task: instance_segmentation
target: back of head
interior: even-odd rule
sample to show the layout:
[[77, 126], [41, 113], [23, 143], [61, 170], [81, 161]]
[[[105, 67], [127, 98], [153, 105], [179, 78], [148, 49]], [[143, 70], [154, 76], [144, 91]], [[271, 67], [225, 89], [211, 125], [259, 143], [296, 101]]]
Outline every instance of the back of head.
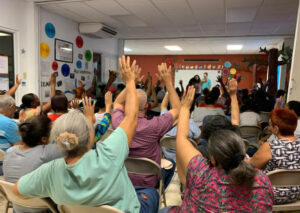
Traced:
[[91, 126], [89, 122], [85, 116], [80, 111], [76, 110], [72, 110], [67, 113], [59, 117], [55, 122], [51, 131], [50, 140], [52, 141], [56, 141], [60, 148], [65, 151], [67, 156], [72, 157], [80, 156], [81, 155], [88, 151], [89, 147]]
[[216, 94], [212, 92], [209, 92], [205, 97], [205, 104], [208, 105], [214, 105], [217, 100], [216, 99]]
[[30, 108], [31, 108], [35, 100], [34, 95], [33, 93], [29, 93], [25, 95], [22, 97], [22, 103], [20, 107], [23, 109]]
[[220, 89], [217, 87], [213, 87], [211, 91], [212, 95], [214, 96], [216, 101], [217, 101], [220, 95]]
[[99, 96], [101, 97], [97, 98], [97, 101], [95, 107], [95, 111], [99, 111], [101, 109], [105, 108], [105, 100], [104, 96]]
[[141, 111], [145, 110], [147, 102], [147, 95], [145, 91], [141, 89], [137, 89], [137, 91], [136, 89], [139, 103], [139, 111]]
[[280, 108], [272, 111], [270, 115], [270, 119], [272, 123], [272, 126], [278, 126], [279, 132], [282, 136], [293, 136], [296, 129], [297, 125], [298, 118], [295, 112], [291, 110], [282, 108]]
[[299, 118], [300, 116], [300, 102], [296, 101], [289, 101], [287, 104], [287, 105], [289, 109], [294, 111], [297, 115]]
[[50, 136], [51, 125], [51, 121], [48, 117], [40, 115], [38, 116], [34, 116], [27, 119], [22, 123], [19, 126], [19, 131], [22, 138], [22, 140], [27, 146], [32, 147], [42, 144], [41, 140], [43, 139], [41, 138], [46, 138], [48, 143], [49, 134]]
[[66, 96], [64, 95], [56, 95], [51, 98], [51, 107], [54, 111], [55, 112], [60, 112], [64, 113], [68, 111], [68, 100]]
[[208, 151], [210, 155], [215, 159], [217, 165], [221, 165], [227, 174], [229, 174], [231, 181], [234, 186], [243, 187], [250, 189], [253, 185], [256, 172], [252, 164], [248, 163], [244, 161], [245, 153], [245, 145], [241, 137], [232, 131], [228, 130], [218, 130], [209, 138], [208, 147]]
[[207, 141], [211, 135], [214, 134], [215, 131], [220, 130], [230, 130], [236, 132], [238, 135], [237, 129], [232, 124], [225, 116], [219, 115], [214, 115], [210, 116], [206, 116], [203, 121], [203, 136]]
[[285, 91], [281, 89], [279, 89], [276, 93], [276, 98], [278, 98], [285, 95]]
[[4, 111], [8, 109], [8, 107], [9, 107], [13, 105], [15, 105], [15, 100], [9, 95], [0, 95], [0, 111]]
[[206, 87], [203, 91], [203, 95], [205, 96], [209, 93], [209, 89], [207, 88]]

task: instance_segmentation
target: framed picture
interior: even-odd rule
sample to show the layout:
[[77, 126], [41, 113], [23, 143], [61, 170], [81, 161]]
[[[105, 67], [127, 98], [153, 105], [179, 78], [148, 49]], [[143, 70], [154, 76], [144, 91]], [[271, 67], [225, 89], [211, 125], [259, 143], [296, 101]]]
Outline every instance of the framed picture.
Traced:
[[55, 60], [58, 61], [64, 62], [73, 63], [73, 43], [65, 41], [59, 39], [55, 39]]

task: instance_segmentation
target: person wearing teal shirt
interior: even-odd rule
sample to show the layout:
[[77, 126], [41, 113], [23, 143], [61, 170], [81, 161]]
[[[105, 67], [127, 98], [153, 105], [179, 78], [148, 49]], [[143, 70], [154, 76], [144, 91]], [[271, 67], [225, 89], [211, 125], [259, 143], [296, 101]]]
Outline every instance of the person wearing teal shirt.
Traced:
[[211, 88], [211, 81], [208, 77], [208, 73], [206, 71], [203, 76], [204, 78], [202, 80], [202, 91], [207, 88], [210, 90]]
[[109, 205], [128, 213], [138, 213], [140, 210], [140, 205], [134, 188], [128, 176], [124, 163], [129, 151], [129, 146], [134, 135], [137, 123], [138, 103], [137, 95], [135, 87], [135, 62], [130, 67], [130, 60], [126, 60], [124, 56], [120, 61], [120, 65], [123, 79], [126, 83], [126, 92], [125, 117], [119, 127], [103, 142], [97, 145], [96, 150], [90, 150], [94, 142], [94, 134], [93, 125], [95, 121], [94, 112], [94, 105], [91, 100], [86, 98], [83, 102], [85, 116], [77, 110], [72, 110], [68, 113], [63, 115], [55, 121], [50, 138], [55, 140], [60, 147], [65, 151], [66, 157], [52, 161], [43, 165], [34, 171], [20, 178], [15, 185], [13, 190], [15, 194], [21, 198], [32, 197], [50, 197], [56, 204], [94, 206]]

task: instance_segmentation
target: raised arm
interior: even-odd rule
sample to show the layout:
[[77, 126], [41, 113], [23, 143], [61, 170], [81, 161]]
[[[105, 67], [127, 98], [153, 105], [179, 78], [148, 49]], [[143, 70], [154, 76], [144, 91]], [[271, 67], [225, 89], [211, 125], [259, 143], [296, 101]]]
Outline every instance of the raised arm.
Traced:
[[231, 115], [232, 125], [240, 126], [240, 111], [237, 96], [237, 91], [238, 85], [236, 79], [232, 79], [229, 81], [228, 90], [231, 100]]
[[109, 70], [109, 79], [106, 85], [105, 84], [105, 88], [103, 94], [105, 94], [108, 90], [108, 89], [113, 83], [116, 79], [117, 77], [117, 71], [115, 71]]
[[183, 96], [184, 92], [183, 81], [181, 79], [179, 82], [181, 90], [181, 94], [183, 94], [180, 96]]
[[190, 161], [195, 155], [201, 155], [199, 151], [196, 149], [194, 147], [188, 139], [189, 131], [190, 108], [193, 103], [195, 91], [195, 88], [191, 87], [188, 90], [187, 94], [183, 97], [179, 116], [178, 129], [177, 135], [176, 142], [176, 159], [178, 171], [178, 173], [180, 180], [183, 185], [186, 185], [186, 180], [187, 168]]
[[158, 65], [158, 69], [159, 73], [158, 78], [163, 80], [164, 83], [167, 89], [167, 91], [169, 94], [169, 98], [172, 109], [169, 111], [172, 115], [173, 116], [173, 120], [176, 120], [178, 116], [180, 108], [180, 101], [178, 96], [172, 83], [171, 68], [171, 66], [167, 67], [166, 63], [162, 63], [161, 65]]
[[126, 84], [125, 110], [125, 117], [119, 126], [121, 128], [124, 130], [128, 138], [128, 144], [130, 145], [135, 132], [138, 119], [138, 101], [135, 82], [135, 60], [130, 66], [130, 56], [129, 58], [128, 56], [126, 61], [125, 56], [121, 57], [123, 58], [119, 58], [119, 62], [123, 80]]
[[96, 119], [95, 118], [94, 110], [95, 106], [95, 102], [92, 103], [92, 99], [86, 97], [82, 99], [82, 101], [84, 109], [84, 114], [90, 123], [91, 127], [90, 136], [90, 148], [92, 148], [94, 144], [94, 142], [95, 132], [93, 127]]
[[[50, 84], [51, 88], [50, 99], [51, 101], [51, 98], [55, 96], [55, 91], [56, 81], [56, 77], [54, 73], [52, 73], [50, 79]], [[48, 102], [44, 105], [43, 104], [43, 109], [42, 109], [44, 114], [46, 114], [49, 110], [50, 112], [51, 106], [51, 102], [52, 101]]]
[[167, 110], [167, 108], [169, 100], [169, 95], [167, 91], [166, 93], [161, 104], [161, 113], [163, 110]]
[[16, 83], [10, 90], [5, 93], [7, 95], [13, 96], [18, 88], [22, 81], [22, 79], [19, 79], [18, 74], [16, 76]]
[[227, 97], [229, 95], [227, 91], [226, 87], [221, 76], [218, 76], [217, 78], [217, 82], [219, 82], [223, 90], [223, 95]]

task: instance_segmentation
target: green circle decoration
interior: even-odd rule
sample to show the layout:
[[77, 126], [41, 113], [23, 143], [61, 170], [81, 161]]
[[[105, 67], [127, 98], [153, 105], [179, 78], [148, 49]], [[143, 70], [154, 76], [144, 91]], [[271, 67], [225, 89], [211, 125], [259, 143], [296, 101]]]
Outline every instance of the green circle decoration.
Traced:
[[90, 50], [86, 50], [85, 53], [85, 59], [88, 61], [90, 61], [92, 57], [92, 54]]

